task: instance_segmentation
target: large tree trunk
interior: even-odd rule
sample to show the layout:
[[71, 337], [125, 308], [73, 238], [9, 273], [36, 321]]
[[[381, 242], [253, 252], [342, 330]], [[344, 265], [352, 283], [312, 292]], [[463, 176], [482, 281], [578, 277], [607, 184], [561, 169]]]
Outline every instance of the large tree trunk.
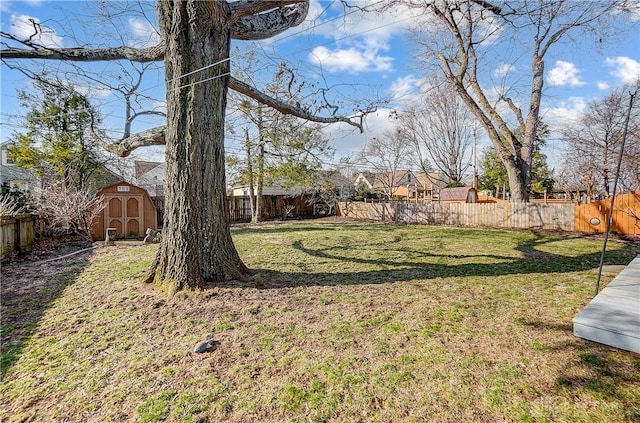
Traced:
[[529, 202], [529, 190], [526, 184], [522, 168], [515, 165], [512, 159], [509, 161], [503, 161], [507, 172], [509, 183], [510, 200], [513, 202]]
[[159, 20], [167, 33], [165, 59], [168, 122], [166, 137], [166, 163], [167, 179], [173, 183], [167, 185], [162, 243], [152, 270], [152, 280], [171, 294], [184, 289], [204, 287], [208, 284], [231, 278], [243, 279], [249, 272], [240, 259], [232, 240], [229, 227], [229, 210], [226, 189], [224, 161], [224, 123], [229, 65], [230, 31], [227, 25], [230, 20], [229, 4], [223, 1], [173, 1], [161, 0], [159, 4]]

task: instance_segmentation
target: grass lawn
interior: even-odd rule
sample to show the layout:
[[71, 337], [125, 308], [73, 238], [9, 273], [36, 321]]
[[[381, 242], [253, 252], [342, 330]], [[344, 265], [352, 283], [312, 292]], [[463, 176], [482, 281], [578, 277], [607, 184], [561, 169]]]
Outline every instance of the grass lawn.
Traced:
[[[252, 283], [229, 282], [205, 291], [179, 295], [169, 299], [155, 287], [135, 280], [151, 262], [157, 247], [125, 242], [51, 262], [21, 262], [2, 266], [2, 375], [0, 418], [3, 422], [98, 422], [121, 421], [154, 422], [464, 422], [640, 422], [640, 356], [573, 337], [572, 319], [593, 294], [602, 240], [594, 238], [543, 233], [361, 223], [299, 222], [233, 229], [234, 239], [244, 262], [258, 273]], [[606, 264], [627, 265], [640, 251], [640, 245], [610, 240]], [[193, 354], [194, 344], [212, 338], [220, 342], [213, 352]], [[604, 273], [603, 286], [615, 275]]]

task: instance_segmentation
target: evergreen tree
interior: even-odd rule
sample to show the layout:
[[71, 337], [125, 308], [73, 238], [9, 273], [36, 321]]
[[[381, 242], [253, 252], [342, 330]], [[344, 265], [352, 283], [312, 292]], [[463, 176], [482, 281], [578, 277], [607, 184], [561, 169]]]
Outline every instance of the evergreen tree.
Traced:
[[[295, 116], [287, 115], [253, 101], [244, 99], [238, 102], [238, 109], [249, 124], [245, 127], [244, 142], [245, 159], [240, 164], [240, 181], [249, 186], [252, 215], [252, 223], [262, 220], [262, 191], [264, 186], [277, 185], [287, 189], [295, 186], [312, 187], [316, 182], [316, 177], [324, 159], [331, 159], [334, 150], [328, 145], [328, 140], [322, 136], [319, 125], [309, 123]], [[304, 83], [298, 84], [284, 66], [267, 88], [267, 92], [272, 96], [286, 102], [297, 102]], [[250, 136], [249, 125], [251, 128], [252, 136]], [[290, 75], [290, 79], [283, 78]]]
[[79, 190], [88, 187], [90, 178], [101, 166], [94, 143], [86, 134], [91, 122], [91, 106], [84, 96], [59, 84], [54, 85], [41, 82], [36, 84], [41, 93], [36, 94], [24, 92], [19, 93], [24, 107], [32, 106], [26, 117], [26, 132], [16, 134], [16, 142], [7, 148], [9, 157], [17, 167], [28, 169], [43, 180], [43, 186], [59, 181], [67, 188]]
[[[545, 193], [551, 193], [554, 183], [553, 174], [553, 170], [549, 169], [547, 162], [547, 156], [540, 150], [546, 143], [544, 138], [549, 132], [548, 128], [542, 121], [539, 126], [532, 156], [531, 183], [531, 187], [530, 191], [533, 198], [539, 198], [543, 197]], [[482, 169], [482, 173], [479, 178], [479, 189], [495, 191], [497, 196], [500, 190], [509, 190], [509, 180], [506, 168], [492, 145], [483, 150]]]

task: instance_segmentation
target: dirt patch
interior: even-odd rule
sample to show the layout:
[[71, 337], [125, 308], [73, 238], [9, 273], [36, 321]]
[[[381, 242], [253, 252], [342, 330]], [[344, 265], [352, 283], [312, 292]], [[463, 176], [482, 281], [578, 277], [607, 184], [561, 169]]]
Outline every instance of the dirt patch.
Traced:
[[93, 243], [80, 237], [68, 236], [69, 237], [47, 238], [39, 238], [25, 251], [11, 253], [2, 258], [2, 263], [3, 267], [11, 264], [26, 263], [30, 263], [52, 259], [85, 249], [100, 246], [100, 243]]

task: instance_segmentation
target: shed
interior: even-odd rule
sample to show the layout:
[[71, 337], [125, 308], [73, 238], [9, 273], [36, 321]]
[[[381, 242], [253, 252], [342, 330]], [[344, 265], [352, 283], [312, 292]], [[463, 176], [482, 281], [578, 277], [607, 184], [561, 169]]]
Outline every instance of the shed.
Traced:
[[107, 228], [115, 228], [116, 237], [142, 237], [145, 233], [147, 228], [157, 229], [157, 211], [147, 191], [129, 183], [123, 181], [104, 187], [96, 193], [96, 197], [104, 196], [107, 205], [94, 219], [92, 223], [92, 239], [97, 240], [104, 240]]
[[441, 189], [439, 193], [439, 200], [443, 202], [473, 203], [478, 203], [478, 197], [477, 190], [472, 187], [464, 186], [466, 187], [445, 188]]

